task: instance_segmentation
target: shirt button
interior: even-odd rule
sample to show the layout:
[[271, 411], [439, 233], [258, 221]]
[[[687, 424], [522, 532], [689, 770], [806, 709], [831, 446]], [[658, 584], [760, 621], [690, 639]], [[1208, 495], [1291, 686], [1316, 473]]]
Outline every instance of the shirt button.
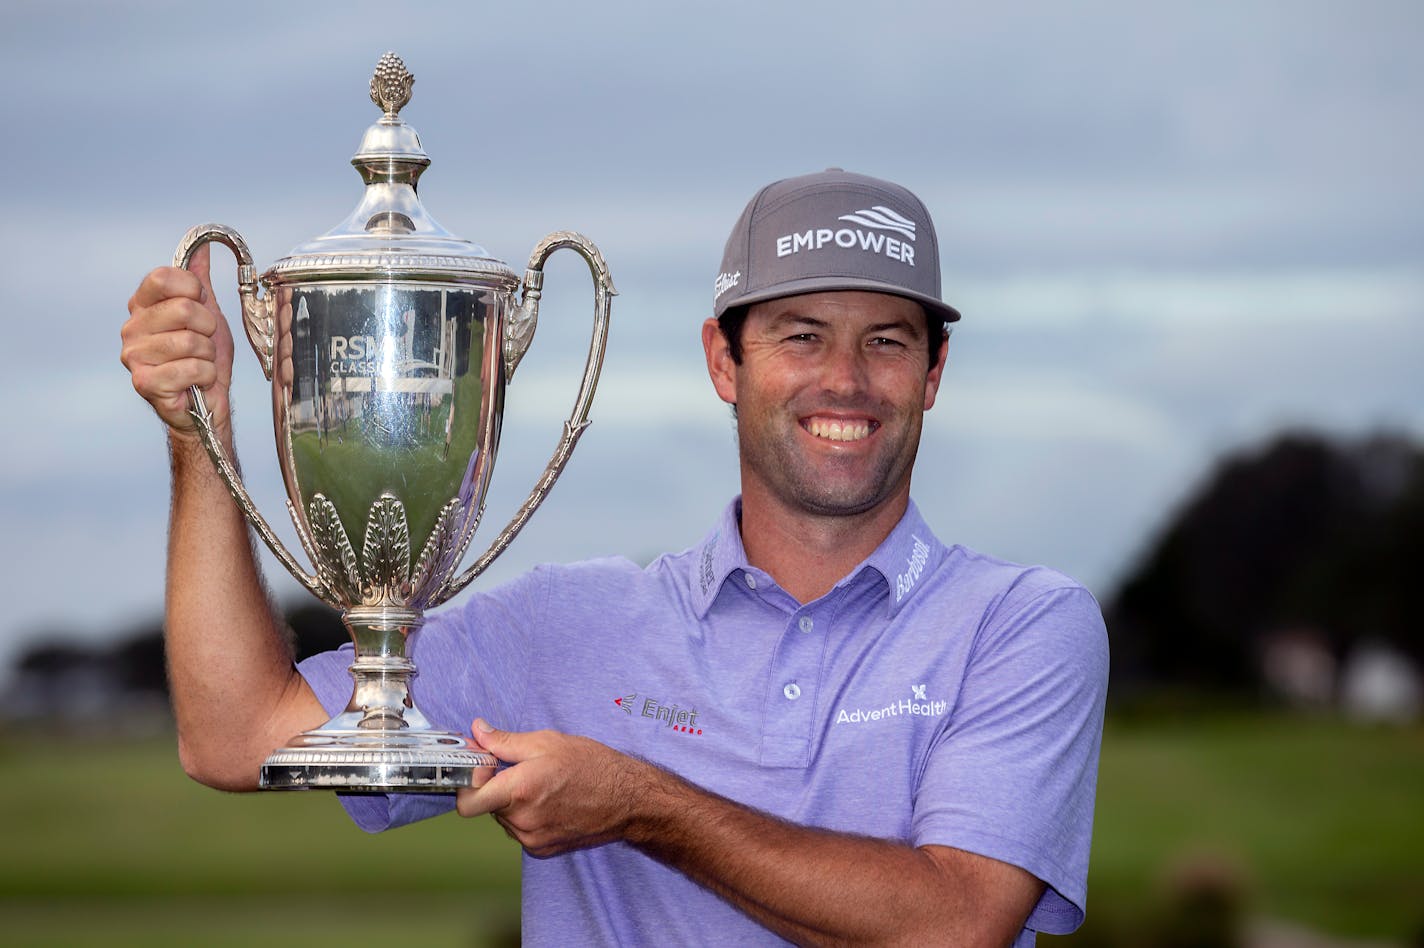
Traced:
[[748, 588], [755, 590], [757, 587], [757, 582], [755, 577], [749, 573], [744, 573], [744, 579]]
[[800, 619], [798, 624], [800, 629], [803, 633], [807, 633], [811, 632], [815, 624], [810, 616], [802, 616]]
[[785, 696], [788, 700], [795, 700], [801, 695], [801, 688], [794, 682], [785, 685], [783, 692]]

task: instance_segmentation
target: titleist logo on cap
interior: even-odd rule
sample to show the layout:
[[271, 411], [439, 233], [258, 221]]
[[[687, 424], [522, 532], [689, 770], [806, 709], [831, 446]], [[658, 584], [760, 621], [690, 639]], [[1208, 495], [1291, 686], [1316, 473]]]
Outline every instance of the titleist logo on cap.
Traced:
[[719, 274], [714, 283], [714, 299], [718, 298], [728, 291], [736, 287], [740, 280], [741, 274], [739, 270], [738, 272], [729, 274], [725, 272]]

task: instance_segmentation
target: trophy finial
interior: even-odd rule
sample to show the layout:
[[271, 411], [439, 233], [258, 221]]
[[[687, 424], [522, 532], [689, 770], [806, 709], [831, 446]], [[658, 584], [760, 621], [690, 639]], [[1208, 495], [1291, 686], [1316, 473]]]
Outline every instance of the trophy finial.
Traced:
[[396, 122], [400, 109], [410, 101], [414, 76], [408, 71], [400, 57], [393, 52], [388, 51], [379, 60], [370, 83], [370, 96], [373, 102], [383, 110], [385, 119]]

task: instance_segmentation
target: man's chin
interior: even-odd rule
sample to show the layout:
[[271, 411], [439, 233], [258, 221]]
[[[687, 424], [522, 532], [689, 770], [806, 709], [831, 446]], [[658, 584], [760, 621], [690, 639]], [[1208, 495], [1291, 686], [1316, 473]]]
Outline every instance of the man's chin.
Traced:
[[829, 491], [824, 490], [805, 492], [799, 497], [799, 506], [809, 514], [825, 517], [848, 517], [857, 516], [876, 510], [890, 500], [889, 492], [874, 491], [866, 492], [863, 485], [857, 490]]

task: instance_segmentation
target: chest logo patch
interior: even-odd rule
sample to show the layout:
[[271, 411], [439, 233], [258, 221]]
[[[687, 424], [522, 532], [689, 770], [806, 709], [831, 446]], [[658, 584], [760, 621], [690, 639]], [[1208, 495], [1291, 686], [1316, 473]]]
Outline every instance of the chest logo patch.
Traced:
[[944, 699], [932, 699], [927, 694], [927, 684], [910, 684], [910, 698], [893, 699], [887, 703], [863, 707], [841, 707], [835, 718], [835, 725], [847, 724], [859, 725], [903, 717], [921, 717], [936, 718], [945, 715], [948, 709], [948, 701]]
[[669, 704], [652, 697], [631, 693], [613, 699], [614, 705], [631, 718], [650, 721], [671, 732], [700, 737], [704, 732], [698, 719], [701, 712], [695, 708], [685, 708], [676, 703]]

